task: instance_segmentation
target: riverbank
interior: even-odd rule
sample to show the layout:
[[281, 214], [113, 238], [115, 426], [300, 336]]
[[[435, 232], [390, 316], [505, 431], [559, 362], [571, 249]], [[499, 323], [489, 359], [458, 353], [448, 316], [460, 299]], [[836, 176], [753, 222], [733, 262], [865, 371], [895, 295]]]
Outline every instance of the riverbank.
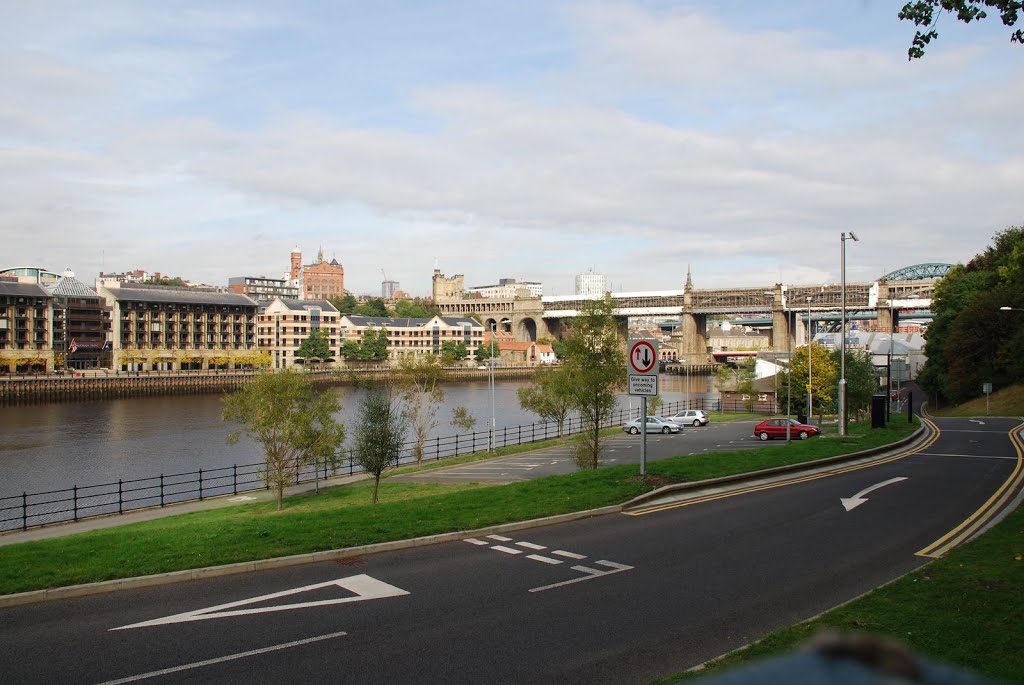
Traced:
[[[136, 397], [228, 392], [251, 380], [264, 371], [252, 370], [215, 370], [211, 371], [147, 371], [131, 372], [109, 371], [89, 371], [64, 374], [12, 375], [0, 377], [0, 403], [26, 403], [104, 399]], [[386, 378], [393, 370], [386, 365], [364, 368], [307, 371], [307, 375], [315, 384], [324, 386], [352, 384], [366, 378]], [[447, 369], [447, 382], [476, 381], [486, 380], [491, 374], [490, 370], [473, 367], [454, 367]], [[502, 365], [493, 369], [493, 376], [500, 380], [532, 378], [537, 366]]]

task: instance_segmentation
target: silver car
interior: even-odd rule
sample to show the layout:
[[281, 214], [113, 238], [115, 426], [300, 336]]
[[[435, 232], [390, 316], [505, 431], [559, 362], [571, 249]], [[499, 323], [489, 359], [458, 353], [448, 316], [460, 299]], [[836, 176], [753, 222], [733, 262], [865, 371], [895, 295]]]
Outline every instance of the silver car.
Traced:
[[695, 427], [707, 425], [710, 419], [708, 415], [703, 410], [695, 409], [682, 410], [673, 416], [666, 418], [670, 421], [682, 425], [691, 425]]
[[645, 422], [642, 422], [640, 418], [635, 419], [625, 424], [624, 430], [631, 434], [639, 434], [642, 424], [646, 433], [678, 433], [681, 429], [680, 425], [671, 421], [655, 416], [647, 416]]

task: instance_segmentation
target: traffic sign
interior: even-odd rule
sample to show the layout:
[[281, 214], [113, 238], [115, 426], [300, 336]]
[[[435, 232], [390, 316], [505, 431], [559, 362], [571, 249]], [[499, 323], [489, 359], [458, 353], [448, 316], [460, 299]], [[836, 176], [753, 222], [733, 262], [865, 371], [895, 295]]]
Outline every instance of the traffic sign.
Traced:
[[628, 377], [628, 394], [632, 396], [641, 396], [645, 397], [658, 395], [658, 375], [646, 375], [630, 374]]
[[658, 351], [656, 341], [642, 339], [644, 340], [629, 340], [627, 371], [629, 375], [658, 375]]

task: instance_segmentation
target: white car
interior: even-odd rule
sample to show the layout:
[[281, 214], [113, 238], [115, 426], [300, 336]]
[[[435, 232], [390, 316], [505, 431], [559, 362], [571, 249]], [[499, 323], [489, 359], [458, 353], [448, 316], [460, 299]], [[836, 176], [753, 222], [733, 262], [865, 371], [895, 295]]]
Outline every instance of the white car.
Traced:
[[710, 419], [708, 415], [702, 410], [694, 409], [682, 410], [673, 416], [666, 418], [670, 421], [682, 425], [693, 425], [694, 427], [707, 425]]
[[[678, 433], [681, 429], [680, 425], [656, 416], [647, 416], [643, 426], [646, 433]], [[640, 417], [627, 423], [623, 428], [627, 432], [631, 434], [639, 434], [642, 423]]]

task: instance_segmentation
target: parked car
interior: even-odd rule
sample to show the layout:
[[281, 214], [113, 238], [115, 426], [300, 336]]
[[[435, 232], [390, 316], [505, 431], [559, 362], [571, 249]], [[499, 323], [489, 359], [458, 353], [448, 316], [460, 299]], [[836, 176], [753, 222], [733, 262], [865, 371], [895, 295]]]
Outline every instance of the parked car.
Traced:
[[707, 425], [710, 419], [708, 415], [702, 410], [696, 409], [680, 410], [677, 414], [666, 418], [670, 421], [682, 425], [687, 425], [700, 426]]
[[645, 432], [650, 433], [678, 433], [681, 429], [680, 425], [657, 416], [647, 416], [645, 422], [642, 422], [640, 418], [635, 419], [625, 424], [624, 429], [627, 433], [635, 434], [639, 433], [643, 423]]
[[786, 438], [788, 424], [791, 438], [806, 439], [810, 437], [819, 435], [820, 431], [817, 427], [801, 423], [794, 419], [780, 418], [771, 418], [756, 424], [753, 435], [763, 441], [773, 438]]

